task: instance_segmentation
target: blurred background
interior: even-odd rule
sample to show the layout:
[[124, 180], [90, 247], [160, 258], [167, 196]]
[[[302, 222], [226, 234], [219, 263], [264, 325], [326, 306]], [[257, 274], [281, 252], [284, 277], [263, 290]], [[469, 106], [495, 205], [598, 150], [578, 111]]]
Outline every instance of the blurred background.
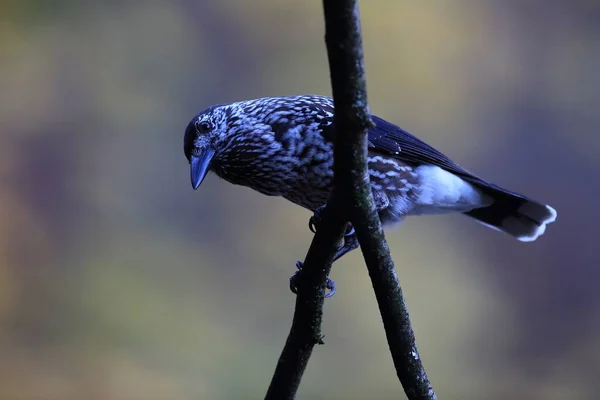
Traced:
[[[3, 0], [0, 15], [0, 399], [124, 399], [262, 399], [289, 330], [295, 300], [287, 285], [296, 260], [303, 259], [313, 234], [306, 228], [310, 213], [281, 199], [269, 198], [210, 176], [197, 192], [192, 191], [182, 145], [184, 129], [191, 117], [211, 104], [274, 95], [330, 92], [321, 2], [301, 0], [65, 1]], [[378, 0], [361, 3], [370, 110], [419, 136], [481, 176], [555, 206], [560, 218], [537, 243], [524, 244], [459, 216], [410, 218], [388, 236], [427, 371], [441, 399], [592, 399], [600, 389], [600, 309], [599, 272], [600, 114], [600, 3], [596, 0], [479, 1], [433, 0], [427, 2]], [[298, 396], [303, 399], [391, 399], [405, 396], [396, 379], [372, 289], [359, 252], [354, 252], [333, 266], [338, 293], [325, 303], [325, 345], [315, 349]]]

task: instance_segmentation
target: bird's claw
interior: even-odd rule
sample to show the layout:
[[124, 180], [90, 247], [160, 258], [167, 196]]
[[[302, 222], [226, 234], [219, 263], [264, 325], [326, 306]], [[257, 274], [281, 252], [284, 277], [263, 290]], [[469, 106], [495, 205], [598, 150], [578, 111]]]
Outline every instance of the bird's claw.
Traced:
[[320, 223], [323, 218], [323, 213], [325, 212], [326, 206], [327, 205], [322, 205], [315, 210], [313, 216], [310, 217], [309, 222], [309, 229], [310, 229], [312, 233], [316, 233], [317, 230]]
[[[294, 294], [298, 294], [297, 287], [297, 281], [302, 271], [303, 264], [301, 261], [297, 261], [296, 266], [298, 270], [290, 277], [289, 284], [290, 289]], [[324, 296], [326, 298], [330, 298], [335, 294], [336, 290], [336, 286], [335, 282], [331, 279], [327, 277], [326, 288], [327, 290]]]
[[317, 226], [318, 222], [316, 221], [317, 219], [318, 218], [314, 215], [310, 217], [309, 222], [309, 228], [312, 233], [316, 234], [317, 230]]
[[331, 297], [335, 294], [336, 290], [336, 285], [334, 281], [332, 279], [328, 278], [327, 277], [326, 285], [326, 289], [329, 290], [329, 291], [325, 293], [324, 297], [326, 298], [330, 298]]
[[302, 270], [303, 263], [301, 261], [297, 261], [295, 265], [298, 270], [289, 278], [289, 286], [292, 293], [297, 294], [297, 285], [296, 283], [300, 273]]
[[355, 234], [355, 230], [352, 224], [350, 223], [348, 223], [344, 236], [347, 237], [351, 236]]

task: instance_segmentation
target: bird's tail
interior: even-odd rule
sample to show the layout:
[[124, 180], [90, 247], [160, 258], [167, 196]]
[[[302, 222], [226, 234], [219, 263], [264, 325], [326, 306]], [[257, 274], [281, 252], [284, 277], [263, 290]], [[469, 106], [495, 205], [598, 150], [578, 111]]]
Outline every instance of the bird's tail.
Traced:
[[496, 186], [481, 187], [486, 195], [490, 196], [494, 201], [491, 205], [483, 208], [475, 209], [464, 213], [479, 222], [493, 229], [507, 233], [520, 241], [527, 242], [534, 241], [545, 232], [546, 225], [555, 221], [557, 216], [556, 212], [553, 208], [522, 196], [508, 191]]

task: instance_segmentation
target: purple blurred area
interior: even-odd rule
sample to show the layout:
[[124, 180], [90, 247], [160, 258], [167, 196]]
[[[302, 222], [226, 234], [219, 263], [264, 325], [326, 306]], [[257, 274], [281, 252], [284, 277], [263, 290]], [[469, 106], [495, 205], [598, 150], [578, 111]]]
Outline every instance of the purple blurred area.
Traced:
[[[329, 74], [323, 36], [321, 1], [244, 1], [190, 0], [133, 2], [9, 0], [0, 5], [0, 399], [262, 399], [289, 329], [295, 299], [286, 286], [296, 261], [303, 258], [312, 237], [307, 227], [309, 213], [281, 199], [269, 198], [210, 176], [197, 192], [192, 191], [183, 146], [183, 130], [193, 115], [212, 104], [266, 96], [303, 93], [330, 94]], [[536, 243], [521, 243], [460, 216], [409, 218], [400, 228], [387, 234], [406, 296], [424, 362], [441, 399], [591, 399], [600, 391], [600, 271], [598, 258], [600, 175], [600, 4], [597, 0], [415, 1], [361, 1], [361, 8], [370, 105], [372, 112], [402, 126], [484, 178], [554, 206], [558, 219]], [[317, 347], [302, 383], [299, 399], [399, 399], [403, 392], [395, 376], [370, 283], [358, 251], [337, 262], [332, 273], [339, 292], [325, 306], [325, 346]]]

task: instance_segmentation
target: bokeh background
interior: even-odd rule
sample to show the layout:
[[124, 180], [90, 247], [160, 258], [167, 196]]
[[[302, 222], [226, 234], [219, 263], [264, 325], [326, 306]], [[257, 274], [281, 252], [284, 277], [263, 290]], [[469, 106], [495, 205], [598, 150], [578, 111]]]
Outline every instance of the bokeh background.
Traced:
[[[3, 0], [0, 15], [0, 399], [131, 399], [262, 399], [289, 329], [295, 300], [286, 284], [296, 261], [303, 258], [312, 237], [306, 226], [310, 214], [281, 199], [269, 198], [210, 176], [196, 193], [192, 191], [182, 147], [183, 130], [193, 115], [208, 105], [264, 96], [303, 93], [330, 94], [321, 1], [293, 0], [55, 1]], [[407, 298], [423, 360], [441, 399], [593, 399], [600, 390], [600, 267], [598, 259], [600, 171], [600, 3], [596, 0], [419, 1], [363, 0], [361, 8], [371, 111], [411, 131], [487, 179], [554, 205], [560, 218], [536, 243], [524, 244], [458, 216], [415, 217], [387, 236]], [[388, 399], [404, 397], [395, 375], [371, 287], [358, 251], [337, 262], [332, 275], [339, 292], [325, 304], [325, 345], [315, 349], [298, 396], [304, 399]]]

